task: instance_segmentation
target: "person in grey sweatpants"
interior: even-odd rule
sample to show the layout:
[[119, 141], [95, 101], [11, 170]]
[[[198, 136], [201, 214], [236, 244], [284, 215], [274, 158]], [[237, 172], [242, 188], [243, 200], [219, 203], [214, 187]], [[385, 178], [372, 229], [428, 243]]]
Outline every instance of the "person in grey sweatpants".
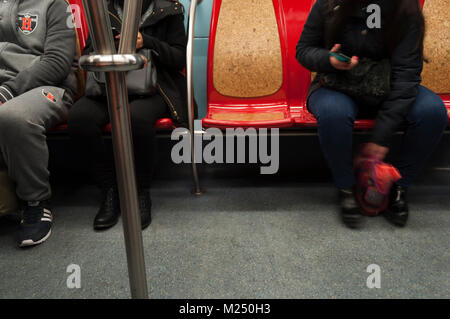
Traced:
[[77, 78], [76, 35], [72, 22], [71, 11], [66, 0], [14, 0], [0, 2], [0, 16], [9, 17], [0, 23], [0, 157], [6, 164], [9, 177], [15, 182], [17, 195], [24, 203], [23, 214], [19, 232], [19, 246], [23, 247], [42, 243], [50, 236], [53, 218], [49, 205], [51, 194], [48, 166], [48, 150], [46, 140], [46, 130], [65, 120], [69, 108], [77, 91]]

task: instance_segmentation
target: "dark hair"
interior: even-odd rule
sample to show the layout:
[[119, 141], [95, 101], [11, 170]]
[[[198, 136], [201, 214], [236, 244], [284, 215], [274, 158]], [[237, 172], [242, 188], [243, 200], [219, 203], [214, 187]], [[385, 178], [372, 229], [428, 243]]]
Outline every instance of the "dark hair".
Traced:
[[[391, 54], [405, 35], [408, 25], [412, 20], [419, 24], [420, 31], [420, 35], [417, 41], [417, 47], [423, 52], [423, 45], [425, 34], [425, 20], [418, 0], [390, 0], [388, 4], [388, 10], [384, 32], [385, 42], [389, 51]], [[343, 31], [351, 16], [357, 9], [361, 2], [371, 2], [364, 0], [328, 0], [328, 15], [330, 18], [325, 25], [325, 32], [324, 36], [327, 47], [330, 48], [339, 41], [339, 36]]]

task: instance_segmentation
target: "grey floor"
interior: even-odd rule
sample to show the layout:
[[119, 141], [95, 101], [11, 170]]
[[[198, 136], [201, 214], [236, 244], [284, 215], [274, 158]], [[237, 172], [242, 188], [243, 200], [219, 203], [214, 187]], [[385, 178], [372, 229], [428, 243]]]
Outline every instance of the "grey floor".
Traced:
[[[450, 298], [449, 274], [450, 186], [419, 184], [411, 192], [411, 218], [407, 228], [401, 229], [393, 227], [381, 217], [367, 218], [365, 228], [357, 231], [346, 229], [339, 221], [335, 204], [336, 194], [330, 183], [312, 183], [277, 182], [262, 184], [248, 180], [223, 179], [206, 182], [207, 193], [197, 199], [189, 194], [189, 181], [160, 180], [155, 183], [153, 193], [153, 224], [143, 233], [150, 298]], [[33, 249], [21, 250], [15, 246], [16, 223], [0, 219], [0, 298], [128, 298], [130, 294], [127, 273], [125, 250], [121, 224], [105, 232], [94, 232], [91, 226], [99, 198], [95, 188], [89, 186], [71, 187], [55, 184], [54, 210], [56, 215], [53, 235], [47, 242]], [[365, 270], [370, 263], [381, 266], [381, 289], [368, 289], [365, 283], [369, 274]], [[81, 289], [68, 289], [66, 269], [71, 263], [81, 266]]]

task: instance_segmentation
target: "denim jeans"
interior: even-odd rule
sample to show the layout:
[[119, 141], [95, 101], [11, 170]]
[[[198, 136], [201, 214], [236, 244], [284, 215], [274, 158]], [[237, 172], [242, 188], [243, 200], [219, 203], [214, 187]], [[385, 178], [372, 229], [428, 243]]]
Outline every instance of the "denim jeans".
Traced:
[[[358, 107], [350, 97], [342, 93], [325, 88], [320, 88], [311, 94], [308, 103], [309, 111], [314, 114], [318, 122], [318, 131], [321, 147], [332, 173], [336, 186], [341, 189], [352, 188], [355, 183], [353, 171], [352, 146], [353, 128], [358, 112]], [[447, 112], [443, 101], [432, 91], [420, 85], [416, 100], [413, 104], [405, 120], [406, 128], [399, 156], [393, 164], [401, 173], [402, 179], [397, 182], [398, 185], [406, 187], [410, 186], [414, 179], [420, 172], [426, 161], [438, 144], [447, 124]]]

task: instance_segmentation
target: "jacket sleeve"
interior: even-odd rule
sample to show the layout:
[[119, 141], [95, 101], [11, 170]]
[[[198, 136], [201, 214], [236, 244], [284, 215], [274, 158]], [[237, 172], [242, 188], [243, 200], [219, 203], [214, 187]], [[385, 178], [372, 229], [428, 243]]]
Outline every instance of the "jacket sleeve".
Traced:
[[38, 61], [31, 65], [26, 69], [17, 74], [15, 78], [4, 83], [0, 88], [0, 90], [7, 90], [9, 95], [16, 96], [20, 95], [32, 89], [42, 86], [57, 86], [65, 80], [69, 73], [76, 54], [76, 41], [75, 30], [67, 25], [67, 22], [70, 17], [71, 11], [67, 12], [67, 8], [68, 4], [63, 0], [55, 0], [49, 7], [47, 14], [47, 32], [44, 47], [44, 53]]
[[388, 146], [393, 135], [405, 120], [408, 113], [418, 94], [418, 88], [421, 82], [421, 74], [423, 67], [423, 57], [420, 49], [418, 45], [420, 37], [420, 26], [418, 22], [414, 21], [410, 21], [405, 35], [395, 49], [391, 58], [391, 92], [380, 108], [376, 120], [376, 124], [371, 138], [371, 142], [384, 146]]
[[184, 25], [184, 15], [178, 14], [167, 18], [167, 41], [162, 41], [155, 37], [143, 34], [144, 48], [153, 49], [159, 56], [155, 58], [158, 62], [168, 68], [179, 70], [185, 69], [186, 63], [186, 46], [187, 40]]
[[324, 7], [327, 3], [327, 0], [317, 0], [311, 10], [296, 48], [296, 58], [303, 66], [313, 72], [326, 73], [336, 72], [336, 69], [331, 65], [329, 55], [328, 56], [329, 50], [324, 47]]

